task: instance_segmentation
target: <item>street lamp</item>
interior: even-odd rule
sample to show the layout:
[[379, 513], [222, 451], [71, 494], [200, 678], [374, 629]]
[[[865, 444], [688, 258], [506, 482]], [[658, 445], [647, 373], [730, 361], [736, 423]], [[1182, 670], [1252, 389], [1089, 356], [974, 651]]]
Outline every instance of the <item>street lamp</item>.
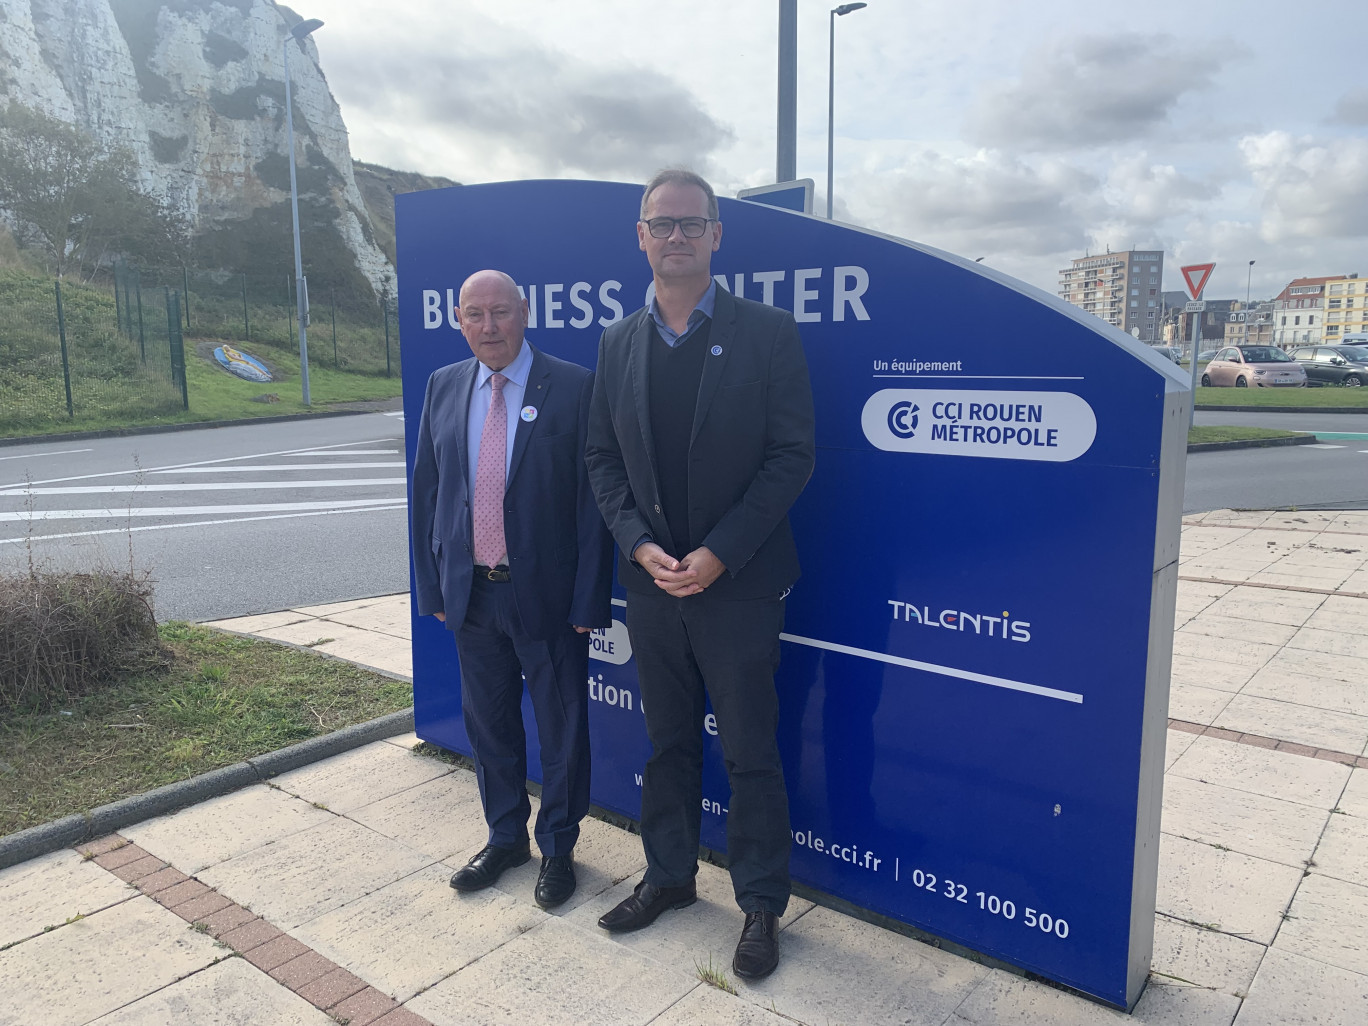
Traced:
[[1245, 341], [1248, 342], [1248, 334], [1250, 295], [1250, 286], [1252, 279], [1252, 268], [1256, 261], [1251, 259], [1248, 263], [1245, 317]]
[[827, 218], [832, 220], [833, 212], [834, 142], [834, 21], [836, 16], [843, 16], [864, 8], [869, 4], [862, 2], [842, 4], [830, 10], [829, 18], [829, 98], [827, 184]]
[[302, 399], [305, 406], [311, 406], [306, 331], [308, 316], [307, 279], [303, 276], [300, 237], [300, 227], [292, 112], [292, 91], [289, 64], [289, 49], [292, 42], [301, 40], [324, 25], [320, 19], [310, 19], [301, 22], [292, 28], [283, 43], [285, 82], [285, 102], [287, 122], [296, 288], [296, 295], [301, 369]]

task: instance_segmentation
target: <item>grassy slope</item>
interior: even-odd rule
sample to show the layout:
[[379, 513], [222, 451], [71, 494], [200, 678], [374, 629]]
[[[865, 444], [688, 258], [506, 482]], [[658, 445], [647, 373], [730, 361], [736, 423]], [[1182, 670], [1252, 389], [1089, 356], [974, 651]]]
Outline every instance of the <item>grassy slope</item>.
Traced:
[[91, 808], [217, 768], [317, 735], [408, 707], [412, 702], [411, 686], [336, 660], [263, 641], [239, 637], [184, 623], [162, 624], [161, 637], [172, 654], [167, 671], [140, 677], [74, 703], [46, 716], [6, 714], [0, 720], [0, 835]]
[[1188, 444], [1291, 437], [1303, 437], [1307, 433], [1276, 429], [1253, 427], [1219, 426], [1197, 426], [1189, 430]]

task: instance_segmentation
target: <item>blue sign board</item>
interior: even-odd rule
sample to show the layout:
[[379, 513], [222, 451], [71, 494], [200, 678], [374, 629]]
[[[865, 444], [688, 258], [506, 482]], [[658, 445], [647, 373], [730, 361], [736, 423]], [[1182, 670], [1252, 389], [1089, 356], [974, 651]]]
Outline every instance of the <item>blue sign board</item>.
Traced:
[[[791, 515], [804, 572], [789, 598], [779, 678], [781, 744], [791, 799], [795, 880], [1122, 1007], [1134, 1005], [1149, 972], [1186, 422], [1187, 387], [1175, 365], [1098, 319], [985, 267], [905, 241], [758, 204], [721, 199], [724, 240], [712, 263], [718, 282], [735, 293], [793, 311], [803, 338], [816, 401], [817, 470]], [[405, 406], [410, 467], [426, 380], [435, 368], [470, 356], [451, 311], [463, 278], [486, 266], [511, 273], [530, 303], [529, 342], [592, 367], [602, 329], [644, 303], [651, 277], [634, 232], [641, 189], [607, 182], [540, 181], [459, 187], [396, 197]], [[595, 803], [635, 818], [648, 748], [619, 588], [614, 628], [595, 634], [590, 684]], [[444, 627], [430, 616], [413, 622], [416, 728], [421, 738], [466, 753], [455, 646]], [[704, 844], [723, 851], [728, 787], [715, 737], [709, 738], [702, 810]]]

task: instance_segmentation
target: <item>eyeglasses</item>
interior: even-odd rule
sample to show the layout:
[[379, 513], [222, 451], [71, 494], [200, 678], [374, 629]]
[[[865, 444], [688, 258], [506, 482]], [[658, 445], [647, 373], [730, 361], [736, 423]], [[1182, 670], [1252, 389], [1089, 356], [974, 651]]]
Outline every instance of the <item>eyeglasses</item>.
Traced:
[[643, 221], [652, 237], [659, 239], [667, 239], [672, 235], [676, 224], [685, 238], [694, 239], [702, 237], [710, 224], [716, 222], [715, 218], [691, 217], [680, 218], [658, 217]]

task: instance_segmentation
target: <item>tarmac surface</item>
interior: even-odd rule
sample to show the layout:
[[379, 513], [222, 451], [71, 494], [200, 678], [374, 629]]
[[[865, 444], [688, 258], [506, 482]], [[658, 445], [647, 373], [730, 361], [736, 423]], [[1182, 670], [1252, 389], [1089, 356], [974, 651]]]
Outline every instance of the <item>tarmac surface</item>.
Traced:
[[[763, 1026], [861, 1024], [1120, 1024], [1124, 1013], [796, 898], [781, 923], [779, 970], [753, 985], [730, 977], [730, 958], [741, 924], [725, 872], [701, 865], [698, 902], [637, 934], [610, 938], [595, 919], [631, 891], [645, 866], [638, 837], [605, 823], [587, 820], [576, 854], [580, 885], [570, 903], [548, 914], [531, 901], [538, 860], [505, 874], [495, 889], [458, 896], [446, 881], [486, 840], [473, 773], [411, 752], [413, 734], [373, 743], [93, 842], [0, 871], [0, 1026], [195, 1024], [638, 1024]], [[1368, 1009], [1368, 512], [1239, 513], [1226, 510], [1185, 517], [1178, 597], [1152, 978], [1129, 1021], [1173, 1026], [1362, 1026]], [[394, 674], [410, 675], [408, 597], [397, 595], [216, 622], [218, 627], [296, 644], [323, 642], [316, 649]], [[699, 979], [710, 966], [737, 992], [728, 993]]]

